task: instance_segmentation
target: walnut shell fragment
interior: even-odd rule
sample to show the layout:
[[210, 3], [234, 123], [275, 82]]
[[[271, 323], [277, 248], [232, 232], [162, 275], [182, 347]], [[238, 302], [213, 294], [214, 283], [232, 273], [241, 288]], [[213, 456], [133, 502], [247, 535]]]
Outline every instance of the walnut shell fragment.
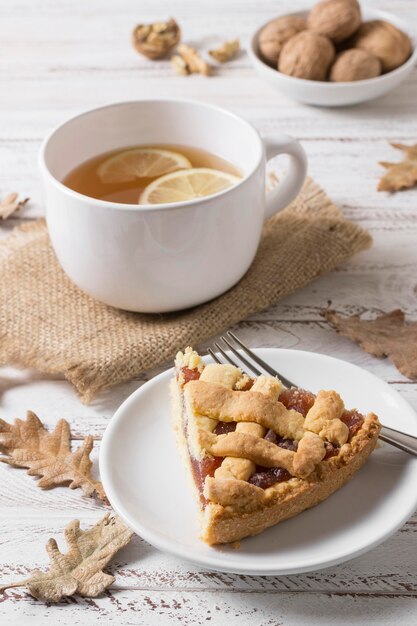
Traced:
[[187, 66], [188, 72], [192, 74], [197, 73], [207, 76], [211, 75], [211, 67], [199, 54], [193, 47], [183, 44], [178, 47], [178, 53], [182, 58]]
[[410, 39], [407, 35], [392, 24], [381, 20], [373, 20], [362, 24], [352, 40], [353, 47], [359, 48], [367, 51], [375, 55], [380, 61], [382, 65], [382, 71], [387, 72], [391, 71], [403, 64], [411, 54], [412, 48]]
[[309, 31], [302, 31], [287, 41], [283, 47], [278, 62], [278, 70], [283, 73], [294, 77], [312, 80], [322, 81], [326, 80], [329, 68], [335, 57], [335, 51], [332, 42], [325, 36]]
[[339, 54], [331, 68], [329, 77], [332, 82], [344, 82], [355, 81], [373, 78], [380, 75], [382, 68], [379, 59], [365, 50], [357, 49], [348, 49]]
[[209, 53], [215, 60], [221, 63], [227, 62], [231, 60], [235, 57], [238, 52], [240, 48], [240, 44], [239, 39], [235, 38], [235, 39], [225, 42], [220, 46], [216, 49], [210, 50]]
[[313, 31], [326, 36], [336, 43], [343, 41], [355, 33], [362, 21], [360, 7], [356, 0], [324, 0], [314, 6], [310, 11], [307, 22], [309, 29]]
[[275, 68], [277, 67], [278, 58], [284, 44], [295, 35], [299, 32], [306, 30], [307, 26], [306, 20], [300, 17], [288, 15], [278, 18], [268, 23], [260, 32], [258, 42], [259, 51], [264, 61]]
[[178, 43], [181, 35], [180, 28], [176, 21], [172, 18], [167, 22], [160, 22], [149, 24], [140, 24], [136, 26], [132, 34], [132, 42], [135, 49], [141, 54], [152, 60], [162, 58], [168, 54]]
[[171, 63], [173, 67], [175, 72], [179, 75], [185, 76], [191, 73], [190, 72], [190, 71], [187, 64], [181, 55], [174, 55], [171, 59]]

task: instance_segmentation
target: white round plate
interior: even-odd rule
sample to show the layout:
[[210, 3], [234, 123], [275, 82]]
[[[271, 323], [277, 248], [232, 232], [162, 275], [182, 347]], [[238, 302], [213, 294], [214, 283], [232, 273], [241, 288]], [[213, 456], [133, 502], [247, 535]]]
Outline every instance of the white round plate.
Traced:
[[[314, 570], [343, 562], [370, 549], [383, 541], [403, 524], [417, 507], [417, 459], [385, 444], [374, 451], [367, 463], [348, 484], [317, 506], [256, 536], [242, 540], [239, 550], [228, 546], [210, 547], [199, 539], [197, 507], [187, 473], [179, 457], [172, 428], [168, 385], [173, 373], [171, 369], [149, 381], [130, 396], [116, 412], [105, 433], [100, 452], [100, 471], [105, 490], [113, 508], [135, 532], [157, 548], [202, 567], [227, 572], [257, 575], [283, 575]], [[363, 369], [335, 358], [309, 352], [279, 349], [258, 349], [257, 354], [298, 385], [316, 392], [321, 389], [337, 389], [349, 408], [357, 407], [363, 414], [374, 410], [385, 425], [417, 435], [417, 415], [405, 400], [387, 384]]]

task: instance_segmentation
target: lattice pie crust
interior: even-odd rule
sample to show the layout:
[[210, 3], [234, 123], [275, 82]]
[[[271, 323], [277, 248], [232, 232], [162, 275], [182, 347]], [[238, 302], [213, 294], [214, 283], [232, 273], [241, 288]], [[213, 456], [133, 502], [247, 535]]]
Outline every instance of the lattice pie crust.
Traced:
[[[261, 532], [268, 527], [289, 518], [322, 501], [348, 481], [364, 463], [376, 444], [380, 427], [378, 418], [372, 413], [363, 418], [360, 426], [352, 437], [348, 426], [343, 420], [345, 409], [343, 401], [335, 391], [319, 391], [305, 417], [296, 410], [288, 408], [278, 400], [285, 389], [279, 380], [273, 377], [261, 376], [253, 380], [231, 365], [205, 364], [196, 352], [188, 347], [184, 353], [178, 353], [175, 363], [176, 374], [171, 386], [174, 421], [179, 449], [193, 476], [200, 507], [202, 539], [210, 544], [232, 542]], [[287, 479], [263, 488], [249, 482], [259, 468], [266, 472], [269, 468], [281, 468], [287, 472]], [[217, 461], [214, 475], [207, 474], [199, 485], [198, 475], [206, 461]], [[281, 441], [292, 441], [294, 449], [287, 449], [263, 437], [269, 432], [277, 435]], [[213, 433], [219, 422], [236, 424], [235, 430], [221, 434]], [[333, 455], [327, 459], [329, 447]]]

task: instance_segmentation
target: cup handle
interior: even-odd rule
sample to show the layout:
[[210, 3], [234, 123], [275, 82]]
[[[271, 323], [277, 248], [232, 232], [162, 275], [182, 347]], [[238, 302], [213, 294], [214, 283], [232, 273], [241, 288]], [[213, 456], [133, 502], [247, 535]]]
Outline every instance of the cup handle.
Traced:
[[280, 154], [288, 154], [290, 158], [289, 168], [284, 177], [275, 188], [267, 192], [266, 199], [266, 206], [265, 219], [267, 219], [285, 207], [297, 196], [301, 189], [307, 174], [307, 158], [304, 150], [297, 140], [285, 134], [278, 134], [271, 137], [267, 137], [263, 139], [267, 161]]

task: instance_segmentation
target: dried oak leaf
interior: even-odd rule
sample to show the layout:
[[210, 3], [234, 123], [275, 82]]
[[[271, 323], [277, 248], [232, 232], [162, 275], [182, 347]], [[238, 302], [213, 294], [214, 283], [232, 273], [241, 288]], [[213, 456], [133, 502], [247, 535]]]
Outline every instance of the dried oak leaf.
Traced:
[[382, 315], [373, 320], [361, 320], [359, 315], [343, 318], [333, 311], [324, 311], [322, 314], [338, 332], [359, 344], [364, 350], [373, 355], [379, 357], [389, 357], [400, 372], [411, 379], [417, 378], [417, 322], [406, 323], [404, 313], [398, 309]]
[[29, 197], [19, 201], [18, 199], [18, 195], [16, 192], [12, 192], [5, 197], [0, 203], [0, 218], [5, 219], [9, 217], [15, 212], [17, 211], [29, 201]]
[[80, 487], [86, 496], [95, 496], [108, 505], [108, 501], [102, 483], [93, 479], [91, 472], [92, 462], [89, 456], [93, 446], [93, 440], [92, 436], [87, 436], [81, 446], [75, 451], [71, 451], [71, 434], [68, 422], [63, 419], [59, 420], [53, 432], [48, 432], [38, 417], [32, 411], [28, 411], [26, 420], [16, 419], [14, 424], [9, 424], [0, 418], [0, 452], [8, 456], [0, 457], [0, 461], [16, 467], [28, 468], [28, 475], [41, 477], [38, 484], [41, 488], [49, 488], [68, 483], [71, 490]]
[[45, 572], [35, 569], [29, 579], [17, 583], [13, 583], [0, 587], [0, 592], [4, 592], [7, 588], [26, 586], [33, 597], [46, 601], [58, 602], [65, 596], [70, 596], [76, 593], [82, 596], [95, 597], [104, 591], [115, 579], [113, 575], [103, 572], [103, 569], [115, 554], [130, 541], [133, 533], [122, 521], [119, 517], [106, 514], [98, 523], [88, 530], [81, 530], [79, 520], [74, 520], [67, 525], [64, 532], [69, 551], [65, 554], [61, 553], [55, 540], [51, 538], [46, 545], [46, 549], [50, 558], [51, 564], [50, 570]]
[[384, 161], [379, 163], [389, 171], [383, 176], [378, 185], [378, 191], [390, 191], [392, 192], [414, 187], [417, 183], [417, 144], [409, 146], [399, 143], [391, 143], [392, 146], [404, 152], [405, 156], [403, 161], [396, 163], [386, 162]]

